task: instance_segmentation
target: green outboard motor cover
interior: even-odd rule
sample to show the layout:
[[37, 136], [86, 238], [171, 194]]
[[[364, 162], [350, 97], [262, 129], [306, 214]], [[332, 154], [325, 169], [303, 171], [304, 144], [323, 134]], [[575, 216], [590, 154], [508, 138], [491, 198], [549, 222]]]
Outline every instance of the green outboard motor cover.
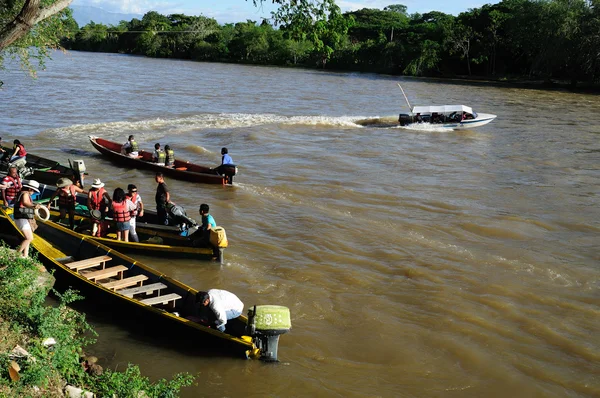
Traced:
[[270, 305], [258, 305], [253, 307], [255, 309], [254, 318], [254, 326], [257, 331], [276, 330], [280, 331], [284, 333], [291, 329], [291, 322], [290, 309], [284, 306]]

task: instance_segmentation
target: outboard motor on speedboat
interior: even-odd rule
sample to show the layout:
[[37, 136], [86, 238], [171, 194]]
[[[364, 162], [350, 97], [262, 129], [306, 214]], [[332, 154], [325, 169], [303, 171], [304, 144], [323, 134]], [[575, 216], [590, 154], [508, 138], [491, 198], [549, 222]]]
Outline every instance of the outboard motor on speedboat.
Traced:
[[399, 122], [401, 126], [406, 126], [412, 123], [413, 123], [413, 119], [411, 115], [407, 114], [399, 114], [399, 117], [398, 122]]
[[252, 338], [255, 345], [260, 351], [260, 359], [269, 362], [278, 362], [277, 353], [278, 355], [278, 344], [280, 335], [288, 332], [291, 328], [291, 320], [289, 308], [283, 306], [271, 305], [256, 305], [248, 310], [248, 317], [247, 332]]

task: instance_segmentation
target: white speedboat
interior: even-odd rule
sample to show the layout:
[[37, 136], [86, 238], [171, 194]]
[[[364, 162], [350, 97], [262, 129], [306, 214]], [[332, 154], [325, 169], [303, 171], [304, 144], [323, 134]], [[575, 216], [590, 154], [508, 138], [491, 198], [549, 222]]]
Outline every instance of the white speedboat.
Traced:
[[400, 114], [398, 121], [402, 127], [417, 124], [427, 123], [433, 126], [438, 127], [457, 129], [470, 129], [482, 126], [494, 120], [497, 116], [493, 114], [477, 113], [470, 107], [463, 105], [443, 105], [439, 106], [413, 106], [410, 113], [404, 114]]

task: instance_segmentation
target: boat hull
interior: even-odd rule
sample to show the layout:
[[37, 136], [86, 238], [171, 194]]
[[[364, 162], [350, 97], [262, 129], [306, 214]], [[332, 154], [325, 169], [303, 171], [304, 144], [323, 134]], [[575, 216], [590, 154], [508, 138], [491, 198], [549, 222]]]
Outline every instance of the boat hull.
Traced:
[[[38, 251], [38, 260], [51, 270], [55, 271], [57, 289], [76, 288], [84, 295], [86, 302], [94, 303], [86, 306], [110, 315], [111, 319], [118, 314], [124, 319], [130, 319], [143, 332], [138, 336], [143, 339], [150, 330], [160, 332], [163, 342], [166, 336], [168, 344], [176, 341], [191, 350], [195, 348], [246, 358], [255, 347], [248, 337], [244, 338], [247, 320], [246, 316], [241, 316], [228, 322], [228, 333], [223, 333], [185, 318], [194, 312], [196, 290], [110, 248], [51, 222], [40, 222], [31, 246]], [[173, 310], [166, 310], [142, 303], [139, 299], [130, 298], [91, 280], [67, 267], [66, 263], [104, 255], [110, 257], [106, 267], [123, 265], [127, 268], [127, 276], [145, 275], [148, 283], [164, 283], [168, 291], [182, 296]], [[0, 238], [15, 246], [20, 240], [21, 235], [11, 218], [1, 211], [0, 218]]]
[[173, 168], [162, 166], [152, 162], [152, 153], [145, 151], [139, 151], [140, 158], [133, 158], [120, 153], [121, 145], [101, 138], [90, 136], [89, 139], [94, 148], [114, 162], [122, 166], [140, 169], [145, 169], [157, 172], [161, 172], [166, 176], [177, 179], [187, 181], [210, 184], [225, 184], [225, 177], [218, 174], [217, 170], [213, 168], [197, 165], [186, 161], [176, 160]]

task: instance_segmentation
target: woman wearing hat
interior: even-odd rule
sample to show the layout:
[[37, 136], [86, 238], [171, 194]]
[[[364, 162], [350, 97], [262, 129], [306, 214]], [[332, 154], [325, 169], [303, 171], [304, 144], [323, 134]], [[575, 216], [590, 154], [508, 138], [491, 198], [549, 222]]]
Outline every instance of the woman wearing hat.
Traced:
[[87, 205], [92, 217], [93, 226], [92, 231], [92, 236], [103, 237], [105, 234], [105, 228], [104, 221], [107, 211], [107, 207], [111, 205], [111, 200], [110, 196], [103, 187], [105, 185], [100, 179], [96, 178], [91, 186], [91, 188], [88, 193], [88, 200]]
[[65, 218], [67, 212], [68, 210], [70, 228], [74, 229], [74, 221], [76, 198], [76, 194], [79, 193], [88, 194], [83, 189], [73, 184], [72, 181], [67, 178], [59, 178], [56, 185], [59, 189], [57, 189], [50, 199], [47, 206], [49, 209], [55, 197], [58, 197], [58, 205], [60, 212], [60, 217], [59, 221]]
[[24, 234], [25, 238], [17, 250], [23, 257], [28, 257], [30, 244], [33, 240], [33, 230], [32, 226], [35, 222], [34, 217], [34, 210], [42, 206], [38, 204], [34, 204], [31, 198], [31, 194], [34, 192], [39, 193], [39, 183], [33, 179], [28, 181], [23, 181], [23, 184], [15, 202], [14, 213], [14, 217], [15, 223], [19, 229]]

